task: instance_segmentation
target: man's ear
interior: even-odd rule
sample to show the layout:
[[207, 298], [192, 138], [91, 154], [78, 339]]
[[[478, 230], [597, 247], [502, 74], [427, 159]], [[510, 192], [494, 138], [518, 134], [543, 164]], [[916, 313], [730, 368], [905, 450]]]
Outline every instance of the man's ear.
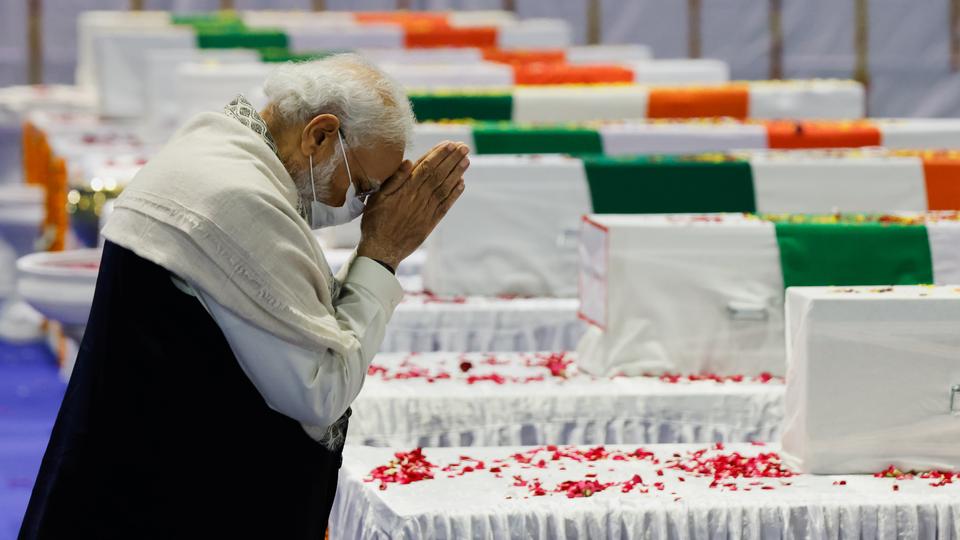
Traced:
[[304, 156], [316, 156], [329, 146], [337, 139], [336, 134], [340, 127], [340, 121], [335, 115], [329, 114], [320, 114], [311, 119], [304, 127], [301, 134], [300, 149]]

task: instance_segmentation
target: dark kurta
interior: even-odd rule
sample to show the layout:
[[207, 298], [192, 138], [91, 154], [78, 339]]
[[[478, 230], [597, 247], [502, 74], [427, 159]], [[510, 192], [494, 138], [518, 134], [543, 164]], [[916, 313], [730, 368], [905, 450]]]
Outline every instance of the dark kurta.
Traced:
[[109, 242], [104, 248], [93, 306], [76, 365], [60, 409], [20, 533], [21, 539], [46, 538], [269, 538], [273, 539], [322, 538], [336, 489], [341, 452], [331, 452], [307, 436], [297, 421], [271, 410], [240, 367], [220, 329], [198, 300], [176, 289], [167, 270]]

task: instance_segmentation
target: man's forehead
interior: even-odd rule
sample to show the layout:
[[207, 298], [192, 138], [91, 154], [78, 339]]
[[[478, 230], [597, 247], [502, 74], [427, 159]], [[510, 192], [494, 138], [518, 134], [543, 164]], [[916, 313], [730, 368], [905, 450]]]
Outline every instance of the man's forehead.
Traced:
[[394, 145], [378, 144], [364, 145], [356, 150], [357, 158], [362, 161], [362, 166], [367, 174], [370, 176], [370, 180], [379, 181], [383, 181], [395, 172], [401, 163], [404, 155], [403, 149]]

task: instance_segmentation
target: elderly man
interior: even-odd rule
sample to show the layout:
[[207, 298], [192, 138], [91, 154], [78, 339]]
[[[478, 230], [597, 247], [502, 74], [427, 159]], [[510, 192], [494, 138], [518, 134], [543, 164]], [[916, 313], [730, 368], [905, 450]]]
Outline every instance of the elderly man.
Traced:
[[[269, 103], [259, 114], [241, 95], [221, 113], [202, 113], [192, 120], [147, 164], [121, 196], [103, 233], [106, 239], [92, 313], [21, 531], [21, 538], [322, 538], [334, 496], [350, 405], [383, 338], [386, 325], [403, 294], [393, 273], [399, 263], [421, 244], [464, 190], [463, 174], [469, 163], [465, 145], [444, 142], [413, 164], [402, 159], [414, 125], [410, 105], [400, 87], [358, 56], [342, 55], [315, 62], [280, 66], [264, 84]], [[362, 213], [362, 237], [355, 259], [334, 278], [310, 229], [348, 222]]]

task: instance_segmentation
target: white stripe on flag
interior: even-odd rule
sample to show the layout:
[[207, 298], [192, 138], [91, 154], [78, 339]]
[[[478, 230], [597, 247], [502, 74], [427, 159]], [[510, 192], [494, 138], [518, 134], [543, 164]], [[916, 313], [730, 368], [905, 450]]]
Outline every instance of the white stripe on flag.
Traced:
[[780, 153], [756, 156], [750, 159], [758, 212], [793, 212], [800, 213], [841, 211], [846, 212], [926, 211], [926, 193], [922, 160], [915, 158], [863, 157], [841, 158], [811, 154], [788, 157]]
[[648, 46], [632, 44], [622, 45], [596, 45], [576, 46], [568, 48], [566, 52], [566, 61], [571, 64], [612, 64], [648, 60], [653, 58], [652, 50]]
[[601, 120], [646, 119], [648, 100], [648, 90], [642, 86], [624, 85], [622, 86], [562, 86], [558, 87], [534, 86], [522, 86], [515, 89], [513, 97], [513, 120], [520, 122], [563, 122]]
[[626, 65], [634, 71], [634, 82], [641, 84], [713, 84], [729, 82], [730, 76], [730, 69], [726, 62], [710, 59], [679, 59], [677, 60], [654, 60], [630, 63]]
[[934, 282], [939, 285], [949, 284], [954, 285], [960, 285], [960, 222], [940, 222], [926, 225], [932, 260]]
[[757, 119], [785, 118], [800, 119], [841, 119], [862, 118], [865, 113], [865, 94], [862, 85], [848, 81], [800, 81], [796, 82], [763, 82], [750, 84], [749, 99], [749, 117]]
[[910, 119], [908, 120], [894, 120], [878, 121], [881, 137], [881, 145], [888, 148], [907, 149], [929, 149], [960, 148], [960, 120], [954, 119]]
[[402, 27], [390, 25], [351, 25], [329, 24], [323, 23], [292, 26], [286, 29], [289, 49], [295, 53], [307, 53], [326, 50], [345, 50], [361, 48], [404, 48], [404, 33]]
[[577, 295], [578, 237], [581, 216], [589, 212], [592, 204], [582, 160], [555, 155], [533, 156], [481, 156], [472, 157], [465, 192], [430, 237], [423, 272], [423, 287], [438, 294], [494, 296], [504, 294], [532, 296], [573, 297]]
[[476, 149], [471, 126], [465, 124], [427, 123], [417, 123], [414, 128], [413, 143], [405, 158], [415, 161], [436, 145], [444, 141], [463, 142], [469, 146], [471, 153], [475, 153]]
[[716, 152], [740, 149], [763, 149], [767, 147], [767, 137], [765, 128], [761, 125], [736, 123], [716, 125], [693, 123], [625, 123], [604, 125], [599, 128], [604, 153], [608, 155], [651, 154], [687, 154], [703, 152]]
[[531, 19], [513, 24], [508, 24], [499, 27], [497, 33], [497, 43], [500, 48], [564, 48], [570, 46], [572, 41], [570, 25], [566, 21], [550, 19]]

